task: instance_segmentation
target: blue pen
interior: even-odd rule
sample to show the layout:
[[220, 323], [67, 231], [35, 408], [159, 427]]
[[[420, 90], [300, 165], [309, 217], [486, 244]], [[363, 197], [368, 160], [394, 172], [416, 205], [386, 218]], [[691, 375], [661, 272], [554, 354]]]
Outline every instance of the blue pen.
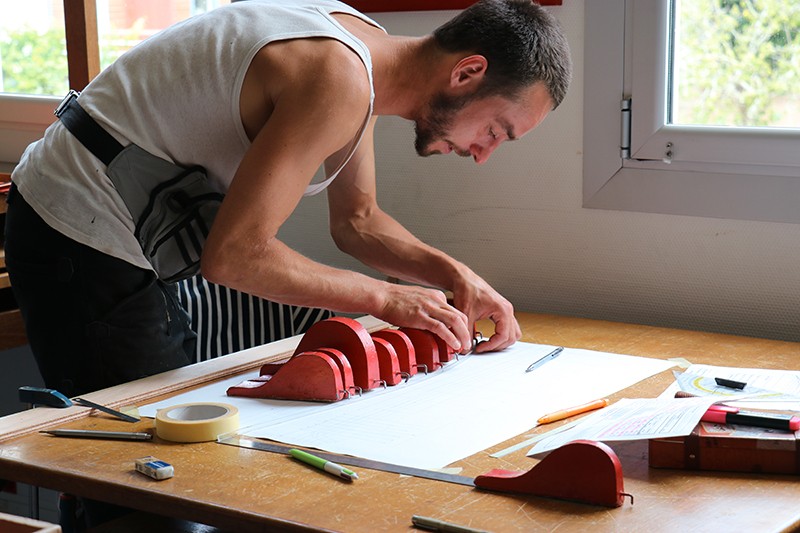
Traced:
[[526, 373], [534, 370], [545, 364], [547, 362], [555, 358], [563, 351], [564, 347], [558, 347], [551, 352], [541, 358], [533, 363], [526, 369]]

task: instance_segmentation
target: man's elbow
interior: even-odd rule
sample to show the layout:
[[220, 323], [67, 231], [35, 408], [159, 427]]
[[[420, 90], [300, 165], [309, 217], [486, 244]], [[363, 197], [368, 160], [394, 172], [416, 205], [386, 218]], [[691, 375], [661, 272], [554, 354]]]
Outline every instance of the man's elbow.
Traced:
[[352, 225], [348, 224], [332, 224], [330, 228], [330, 234], [333, 241], [337, 248], [344, 253], [351, 255], [356, 246], [358, 239], [358, 233]]
[[342, 232], [335, 231], [331, 228], [330, 234], [333, 241], [337, 248], [344, 253], [348, 253], [348, 242]]
[[201, 256], [200, 267], [200, 273], [204, 279], [212, 283], [230, 287], [235, 286], [235, 281], [234, 262], [229, 260], [221, 254], [215, 252], [211, 250], [204, 250]]

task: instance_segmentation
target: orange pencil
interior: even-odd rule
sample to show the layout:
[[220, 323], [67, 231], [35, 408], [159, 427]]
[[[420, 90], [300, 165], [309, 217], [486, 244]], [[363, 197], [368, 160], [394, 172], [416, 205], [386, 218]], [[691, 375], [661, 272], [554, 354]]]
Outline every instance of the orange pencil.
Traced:
[[601, 399], [577, 406], [561, 410], [545, 415], [538, 419], [538, 424], [546, 424], [561, 420], [572, 416], [605, 407], [609, 404], [609, 399]]

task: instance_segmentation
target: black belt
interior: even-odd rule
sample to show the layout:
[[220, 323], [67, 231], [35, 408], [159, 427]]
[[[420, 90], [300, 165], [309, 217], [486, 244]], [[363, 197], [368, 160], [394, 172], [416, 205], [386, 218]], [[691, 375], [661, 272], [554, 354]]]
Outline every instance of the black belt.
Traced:
[[71, 133], [93, 154], [107, 166], [125, 148], [121, 144], [98, 124], [79, 104], [77, 100], [79, 93], [71, 89], [56, 109], [54, 113]]

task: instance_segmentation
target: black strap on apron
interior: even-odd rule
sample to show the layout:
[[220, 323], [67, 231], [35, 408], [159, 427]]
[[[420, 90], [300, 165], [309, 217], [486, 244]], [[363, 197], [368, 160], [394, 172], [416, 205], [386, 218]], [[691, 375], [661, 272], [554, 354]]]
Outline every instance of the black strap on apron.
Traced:
[[79, 104], [77, 100], [79, 93], [71, 89], [70, 91], [55, 110], [55, 114], [69, 131], [93, 154], [107, 166], [124, 148], [117, 140], [101, 127]]

